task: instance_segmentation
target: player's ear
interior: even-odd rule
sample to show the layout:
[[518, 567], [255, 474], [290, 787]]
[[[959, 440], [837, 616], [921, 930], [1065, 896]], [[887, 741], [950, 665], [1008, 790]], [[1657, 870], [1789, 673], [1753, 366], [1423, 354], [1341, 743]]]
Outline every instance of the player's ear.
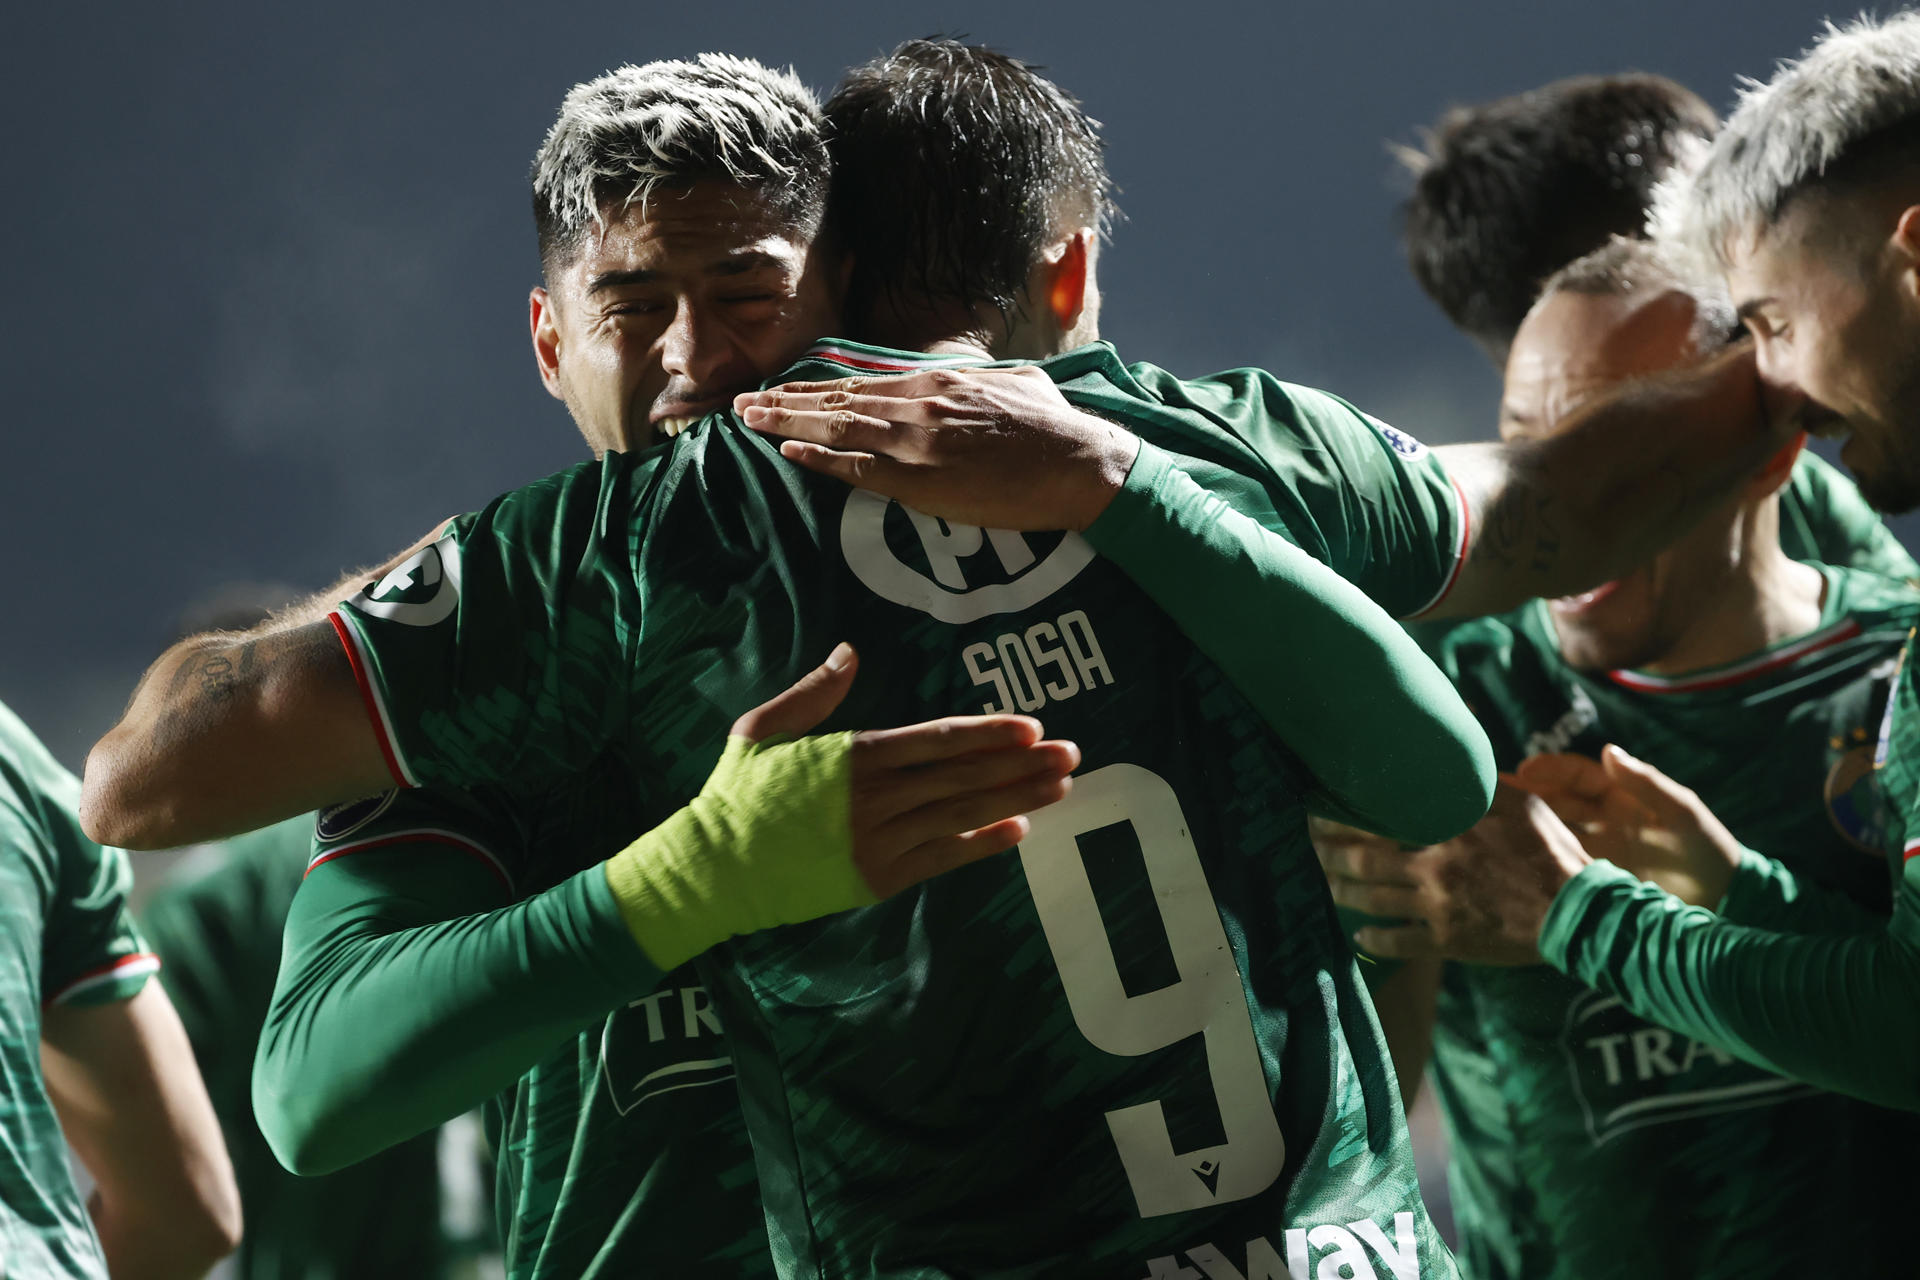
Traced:
[[1807, 439], [1806, 432], [1800, 432], [1767, 461], [1747, 484], [1747, 501], [1757, 501], [1776, 493], [1788, 483]]
[[1890, 245], [1898, 255], [1903, 270], [1902, 274], [1910, 292], [1920, 293], [1920, 205], [1904, 208], [1896, 223]]
[[529, 317], [531, 337], [536, 361], [543, 384], [551, 395], [561, 399], [562, 391], [559, 381], [559, 368], [561, 337], [554, 304], [546, 288], [537, 286], [531, 290], [529, 300]]
[[1047, 267], [1046, 300], [1049, 311], [1062, 333], [1071, 332], [1078, 323], [1088, 300], [1094, 232], [1083, 227], [1055, 246]]

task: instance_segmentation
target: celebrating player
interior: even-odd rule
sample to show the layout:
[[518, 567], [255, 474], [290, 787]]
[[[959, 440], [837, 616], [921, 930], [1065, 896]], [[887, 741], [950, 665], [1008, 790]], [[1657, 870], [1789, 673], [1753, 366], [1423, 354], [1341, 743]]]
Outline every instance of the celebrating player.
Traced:
[[[1920, 1109], [1920, 1022], [1911, 1015], [1920, 976], [1920, 865], [1911, 860], [1920, 826], [1920, 696], [1909, 649], [1880, 738], [1875, 784], [1886, 809], [1894, 897], [1888, 923], [1743, 847], [1697, 793], [1629, 755], [1610, 751], [1598, 768], [1568, 761], [1532, 783], [1579, 801], [1604, 828], [1657, 830], [1697, 879], [1725, 879], [1738, 921], [1691, 906], [1617, 867], [1545, 847], [1521, 830], [1477, 842], [1453, 876], [1472, 872], [1479, 937], [1458, 939], [1461, 952], [1537, 945], [1541, 958], [1654, 1024], [1794, 1079], [1902, 1109]], [[1905, 353], [1915, 331], [1920, 235], [1920, 15], [1831, 29], [1806, 56], [1747, 94], [1700, 171], [1671, 192], [1661, 223], [1666, 234], [1724, 270], [1738, 311], [1755, 334], [1761, 370], [1770, 380], [1808, 397], [1807, 422], [1818, 431], [1850, 437], [1841, 455], [1877, 506], [1900, 510], [1920, 503], [1920, 448], [1912, 442], [1916, 405]], [[1767, 844], [1758, 853], [1786, 859], [1798, 850]]]
[[[1504, 370], [1510, 344], [1546, 278], [1618, 236], [1643, 237], [1654, 187], [1677, 168], [1700, 160], [1718, 125], [1712, 110], [1697, 94], [1662, 76], [1578, 76], [1477, 106], [1451, 109], [1432, 126], [1423, 151], [1402, 151], [1416, 181], [1402, 209], [1402, 238], [1408, 264], [1420, 286], [1451, 320]], [[1780, 498], [1780, 539], [1788, 558], [1864, 568], [1898, 577], [1920, 576], [1920, 567], [1864, 504], [1855, 487], [1827, 462], [1803, 451]]]
[[[1453, 1141], [1452, 1187], [1462, 1267], [1474, 1276], [1572, 1279], [1611, 1272], [1739, 1277], [1804, 1274], [1830, 1255], [1819, 1224], [1845, 1217], [1854, 1223], [1850, 1255], [1867, 1274], [1893, 1273], [1906, 1252], [1900, 1181], [1887, 1178], [1873, 1155], [1902, 1132], [1920, 1138], [1915, 1119], [1801, 1085], [1737, 1061], [1714, 1043], [1671, 1034], [1631, 1015], [1615, 1000], [1538, 963], [1521, 967], [1450, 966], [1440, 1005], [1434, 1072]], [[1503, 768], [1618, 744], [1694, 787], [1751, 847], [1781, 850], [1787, 868], [1884, 916], [1888, 899], [1868, 769], [1897, 654], [1920, 613], [1920, 591], [1871, 573], [1794, 563], [1780, 550], [1778, 505], [1797, 442], [1699, 527], [1637, 571], [1591, 593], [1481, 620], [1423, 627], [1418, 632], [1488, 727]], [[1645, 241], [1619, 240], [1552, 277], [1512, 344], [1501, 427], [1508, 439], [1545, 435], [1582, 399], [1614, 383], [1683, 364], [1724, 342], [1735, 321], [1725, 294], [1680, 279], [1661, 251]], [[1408, 857], [1398, 843], [1355, 834], [1316, 837], [1339, 903], [1445, 934], [1454, 920], [1408, 903], [1438, 884], [1452, 913], [1468, 915], [1497, 887], [1448, 881], [1460, 867], [1457, 845]], [[1632, 868], [1740, 920], [1752, 886], [1723, 864], [1704, 885], [1695, 866], [1649, 861], [1643, 849], [1613, 849]], [[1392, 953], [1402, 949], [1392, 926], [1371, 925], [1364, 937]], [[1427, 1032], [1384, 1020], [1390, 1040]], [[1693, 1212], [1709, 1199], [1721, 1213]]]
[[[608, 761], [560, 787], [539, 790], [409, 791], [323, 812], [313, 870], [292, 917], [283, 999], [268, 1027], [258, 1083], [260, 1116], [284, 1157], [303, 1172], [341, 1167], [497, 1093], [503, 1224], [510, 1275], [566, 1278], [656, 1269], [673, 1274], [769, 1276], [772, 1263], [725, 1036], [696, 973], [673, 962], [650, 974], [605, 886], [580, 875], [647, 825], [617, 761]], [[835, 317], [842, 272], [818, 235], [828, 168], [817, 106], [798, 81], [744, 60], [711, 56], [617, 71], [571, 92], [536, 164], [535, 208], [547, 278], [530, 308], [538, 366], [598, 453], [677, 435], [684, 418], [781, 368]], [[1049, 800], [1072, 756], [1057, 745], [990, 758], [971, 754], [981, 729], [1026, 731], [1023, 721], [944, 721], [938, 732], [868, 736], [854, 747], [851, 785], [872, 794], [852, 815], [868, 848], [921, 827], [932, 838]], [[759, 802], [748, 787], [732, 803], [761, 825], [731, 829], [736, 841], [844, 807], [848, 780], [834, 767], [772, 780], [794, 794]], [[841, 660], [811, 690], [742, 724], [752, 736], [806, 731], [844, 691], [853, 665]], [[968, 821], [956, 815], [999, 779], [1011, 780], [1005, 804]], [[521, 955], [521, 932], [557, 930], [532, 957]], [[958, 844], [988, 852], [991, 831]], [[644, 201], [627, 201], [641, 182], [655, 184]], [[443, 993], [423, 1008], [421, 990]]]
[[[993, 534], [994, 557], [1013, 565], [1013, 581], [983, 584], [984, 594], [969, 605], [971, 630], [1005, 641], [969, 645], [944, 617], [948, 607], [925, 593], [958, 573], [962, 582], [991, 568], [977, 562], [966, 567], [946, 563], [972, 557], [964, 529], [942, 532], [907, 520], [907, 536], [932, 549], [890, 571], [883, 562], [856, 569], [838, 555], [824, 561], [812, 539], [771, 541], [768, 534], [795, 520], [830, 530], [836, 525], [847, 491], [824, 481], [773, 488], [759, 479], [784, 467], [771, 447], [727, 420], [712, 420], [677, 440], [672, 450], [609, 460], [607, 476], [622, 491], [656, 498], [680, 496], [657, 508], [650, 499], [631, 522], [649, 556], [678, 544], [688, 575], [648, 573], [648, 637], [670, 640], [672, 648], [631, 661], [596, 662], [598, 673], [629, 672], [643, 681], [629, 692], [595, 700], [601, 704], [577, 724], [587, 759], [571, 759], [572, 747], [550, 735], [549, 709], [537, 701], [521, 701], [541, 722], [502, 726], [505, 738], [469, 739], [482, 752], [536, 745], [537, 753], [553, 751], [563, 774], [572, 777], [602, 749], [586, 740], [609, 729], [625, 736], [629, 725], [644, 725], [650, 738], [618, 746], [613, 777], [589, 789], [607, 797], [657, 805], [666, 793], [690, 789], [687, 774], [709, 760], [715, 739], [712, 715], [747, 689], [777, 680], [794, 658], [820, 642], [814, 636], [822, 625], [835, 625], [826, 607], [836, 599], [846, 600], [839, 622], [873, 634], [867, 652], [886, 651], [881, 635], [925, 647], [927, 660], [948, 653], [951, 665], [896, 662], [886, 685], [870, 673], [854, 696], [867, 704], [861, 719], [879, 706], [921, 706], [930, 671], [948, 691], [938, 701], [979, 705], [1003, 689], [1011, 702], [1081, 697], [1080, 715], [1149, 711], [1148, 696], [1171, 726], [1190, 715], [1240, 726], [1235, 764], [1200, 775], [1177, 754], [1162, 761], [1174, 744], [1155, 733], [1139, 735], [1139, 748], [1164, 769], [1178, 772], [1208, 796], [1207, 838], [1210, 853], [1222, 843], [1222, 826], [1239, 827], [1259, 812], [1260, 844], [1271, 844], [1262, 798], [1297, 806], [1289, 795], [1326, 791], [1326, 803], [1349, 813], [1353, 799], [1398, 829], [1448, 829], [1470, 816], [1484, 797], [1483, 748], [1449, 694], [1412, 658], [1397, 631], [1357, 593], [1298, 552], [1241, 517], [1228, 517], [1275, 544], [1256, 567], [1271, 571], [1277, 564], [1295, 577], [1275, 586], [1273, 603], [1255, 602], [1277, 618], [1292, 612], [1298, 619], [1297, 640], [1307, 650], [1338, 646], [1366, 697], [1353, 709], [1360, 735], [1393, 733], [1379, 713], [1392, 709], [1400, 734], [1410, 743], [1409, 765], [1428, 771], [1430, 784], [1397, 788], [1363, 770], [1334, 771], [1323, 786], [1258, 731], [1242, 702], [1144, 600], [1129, 606], [1125, 581], [1076, 538], [1043, 540], [1037, 548], [1015, 534]], [[897, 1214], [852, 1188], [809, 1174], [828, 1201], [795, 1205], [790, 1198], [773, 1215], [787, 1229], [775, 1246], [789, 1254], [807, 1248], [815, 1215], [853, 1210], [869, 1217], [832, 1232], [820, 1244], [838, 1258], [860, 1254], [873, 1231], [894, 1236], [903, 1251], [967, 1267], [970, 1259], [1084, 1258], [1089, 1240], [1098, 1240], [1103, 1256], [1140, 1259], [1144, 1250], [1185, 1246], [1200, 1255], [1209, 1247], [1183, 1237], [1169, 1237], [1168, 1224], [1143, 1220], [1139, 1198], [1145, 1197], [1148, 1218], [1160, 1218], [1170, 1196], [1175, 1207], [1214, 1208], [1214, 1213], [1184, 1218], [1189, 1231], [1238, 1212], [1248, 1233], [1229, 1247], [1277, 1258], [1276, 1249], [1364, 1258], [1369, 1246], [1376, 1255], [1407, 1262], [1431, 1253], [1434, 1244], [1405, 1177], [1404, 1143], [1393, 1130], [1376, 1045], [1366, 1038], [1346, 1049], [1335, 1011], [1315, 999], [1298, 1011], [1291, 1040], [1301, 1082], [1284, 1093], [1295, 1140], [1341, 1159], [1380, 1162], [1385, 1180], [1372, 1198], [1351, 1196], [1346, 1177], [1294, 1188], [1293, 1204], [1283, 1211], [1278, 1185], [1282, 1151], [1271, 1082], [1256, 1047], [1248, 993], [1225, 948], [1212, 949], [1208, 933], [1221, 933], [1219, 917], [1182, 912], [1172, 957], [1182, 975], [1181, 987], [1199, 984], [1216, 993], [1198, 1014], [1220, 1060], [1220, 1087], [1226, 1090], [1228, 1139], [1188, 1160], [1152, 1157], [1151, 1133], [1113, 1150], [1098, 1110], [1129, 1075], [1146, 1085], [1165, 1080], [1173, 1093], [1193, 1093], [1189, 1105], [1212, 1106], [1213, 1089], [1180, 1083], [1182, 1059], [1202, 1045], [1171, 1054], [1141, 1052], [1116, 1057], [1080, 1039], [1056, 978], [1033, 989], [991, 981], [1008, 940], [1023, 939], [1022, 947], [1044, 946], [1033, 906], [1011, 863], [989, 864], [990, 877], [973, 876], [971, 890], [910, 896], [911, 901], [876, 908], [877, 919], [843, 917], [851, 926], [829, 939], [836, 949], [857, 934], [895, 936], [890, 921], [907, 923], [926, 911], [945, 941], [937, 973], [955, 978], [977, 974], [957, 988], [944, 976], [920, 1019], [928, 1033], [975, 1020], [968, 1012], [1002, 996], [1011, 999], [1012, 1034], [1005, 1045], [982, 1038], [968, 1048], [969, 1057], [990, 1061], [1003, 1084], [980, 1078], [981, 1092], [949, 1097], [962, 1108], [942, 1120], [930, 1111], [925, 1119], [950, 1132], [950, 1141], [916, 1145], [912, 1158], [942, 1168], [968, 1203], [918, 1205], [913, 1213]], [[963, 344], [973, 324], [998, 313], [990, 299], [1004, 295], [1010, 301], [1029, 293], [1029, 274], [1043, 261], [1059, 288], [1045, 290], [1030, 329], [1016, 329], [1008, 340], [1054, 346], [1091, 320], [1091, 245], [1104, 191], [1097, 146], [1087, 122], [1061, 94], [1014, 63], [959, 55], [942, 45], [889, 65], [866, 85], [868, 106], [884, 106], [891, 93], [903, 96], [875, 123], [911, 127], [931, 99], [935, 117], [947, 131], [915, 152], [936, 173], [935, 160], [952, 153], [953, 129], [997, 128], [980, 147], [966, 190], [1001, 233], [1026, 237], [1025, 247], [995, 258], [980, 287], [995, 292], [963, 299]], [[1065, 1210], [1033, 1223], [1036, 1235], [1011, 1236], [981, 1214], [979, 1197], [1037, 1206], [1039, 1181], [1050, 1179], [1049, 1169], [1029, 1158], [1008, 1164], [1001, 1156], [1016, 1139], [1027, 1153], [1036, 1116], [1024, 1090], [1006, 1095], [1007, 1087], [1051, 1060], [1082, 1063], [1089, 1077], [1073, 1107], [1060, 1109], [1061, 1132], [1099, 1162], [1089, 1164], [1098, 1182], [1072, 1196]], [[492, 588], [514, 586], [482, 563], [482, 548], [491, 538], [464, 530], [432, 553], [437, 580], [425, 557], [369, 596], [367, 617], [431, 621], [406, 600], [377, 601], [410, 581], [437, 596], [458, 571], [458, 597], [445, 597], [468, 617], [475, 603], [481, 608], [514, 607], [509, 594]], [[1445, 479], [1436, 471], [1403, 464], [1387, 436], [1330, 403], [1306, 399], [1306, 411], [1318, 416], [1300, 426], [1344, 432], [1335, 461], [1347, 462], [1392, 501], [1433, 501]], [[561, 487], [530, 492], [531, 503], [511, 502], [488, 518], [503, 530], [524, 520], [549, 531], [546, 540], [565, 556], [594, 555], [578, 539], [596, 541], [590, 507], [573, 498], [600, 484], [594, 470], [562, 478]], [[1352, 992], [1351, 966], [1323, 922], [1308, 926], [1303, 943], [1257, 962], [1263, 975], [1256, 997], [1267, 1021], [1280, 992], [1312, 977], [1331, 957], [1338, 971], [1325, 979]], [[712, 940], [689, 937], [699, 901], [686, 901], [677, 918], [662, 918], [656, 902], [662, 891], [627, 893], [626, 871], [600, 877], [636, 919], [636, 935], [664, 945], [649, 947], [657, 961], [672, 945], [690, 956]], [[1151, 540], [1154, 511], [1178, 494], [1203, 513], [1206, 537], [1221, 526], [1205, 497], [1177, 471], [1160, 464], [1157, 484], [1143, 486], [1131, 522], [1114, 522], [1116, 549], [1123, 558], [1139, 559], [1137, 547], [1131, 557], [1124, 539]], [[1134, 764], [1107, 773], [1107, 787], [1138, 772], [1150, 781], [1138, 797], [1157, 814], [1152, 825], [1154, 869], [1189, 880], [1201, 873], [1192, 841], [1166, 845], [1167, 783]], [[1321, 902], [1310, 865], [1303, 878], [1298, 822], [1276, 832], [1285, 856], [1263, 856], [1244, 872], [1266, 887], [1235, 895], [1253, 903], [1256, 928], [1271, 933], [1272, 875], [1285, 873]], [[1401, 580], [1379, 576], [1381, 587], [1414, 597], [1413, 603], [1436, 595], [1455, 559], [1449, 543], [1430, 549], [1423, 559], [1402, 566]], [[744, 615], [683, 594], [685, 587], [738, 580], [743, 604], [753, 604]], [[1030, 610], [1050, 594], [1072, 588], [1049, 621], [1035, 621], [1007, 639], [1000, 614]], [[607, 619], [586, 597], [568, 592], [587, 612], [562, 615], [567, 635], [597, 646], [591, 635]], [[1333, 721], [1312, 700], [1291, 713], [1306, 735], [1308, 753]], [[843, 348], [822, 355], [821, 364], [915, 362], [917, 357]], [[713, 835], [691, 821], [673, 824], [670, 838], [712, 858]], [[289, 1060], [305, 1059], [303, 1080], [341, 1075], [310, 1059], [324, 1047], [319, 1034], [294, 1047]], [[627, 534], [602, 545], [610, 575], [597, 588], [620, 591]], [[1186, 712], [1176, 677], [1214, 689], [1211, 712]], [[933, 1088], [932, 1079], [904, 1080], [885, 1106], [911, 1108]], [[763, 904], [739, 900], [731, 904], [734, 929], [772, 922]], [[1134, 930], [1166, 929], [1150, 895], [1131, 909]], [[1183, 420], [1174, 410], [1161, 430], [1208, 441], [1205, 421]], [[1112, 640], [1097, 632], [1085, 605], [1108, 602], [1100, 612], [1123, 619]], [[843, 1170], [869, 1186], [904, 1185], [873, 1164]], [[766, 1143], [759, 1144], [766, 1190], [785, 1194], [794, 1175], [790, 1167], [769, 1180]], [[1125, 375], [1097, 349], [1088, 374], [1101, 382]], [[731, 660], [744, 625], [759, 651], [754, 664]], [[807, 596], [819, 603], [799, 609], [795, 597], [775, 590], [780, 580], [807, 585]], [[822, 1135], [808, 1131], [796, 1149], [817, 1162], [825, 1153]], [[1358, 1109], [1347, 1122], [1328, 1128], [1325, 1115], [1330, 1100]], [[409, 741], [399, 746], [412, 768], [439, 766]], [[958, 208], [954, 190], [929, 187], [929, 207]], [[533, 755], [506, 773], [532, 782], [541, 769]], [[1054, 208], [1068, 221], [1020, 220], [1023, 210]], [[1356, 1078], [1339, 1063], [1352, 1062], [1366, 1088], [1348, 1095], [1337, 1082]], [[500, 1006], [481, 974], [461, 985]], [[436, 1053], [461, 1052], [459, 1039], [450, 1045], [444, 1028], [431, 1039]], [[1262, 703], [1284, 713], [1273, 680], [1257, 695]], [[921, 1073], [951, 1069], [938, 1054], [925, 1056], [916, 1069]], [[401, 657], [375, 655], [374, 676], [405, 663]], [[1232, 440], [1215, 429], [1209, 448], [1233, 456]], [[721, 972], [737, 982], [737, 973], [769, 973], [770, 966], [747, 964]], [[765, 1075], [758, 1086], [764, 1110], [785, 1113], [784, 1102], [769, 1102]], [[868, 1034], [867, 1024], [852, 1021], [841, 1030], [857, 1044]], [[819, 898], [821, 886], [791, 880], [789, 892]], [[757, 1058], [761, 1070], [787, 1070], [784, 1055]], [[1063, 136], [1072, 141], [1071, 166], [1064, 164], [1053, 144]], [[953, 1168], [956, 1139], [969, 1138], [964, 1167]], [[788, 1036], [796, 1029], [790, 1017], [761, 1019]], [[434, 935], [478, 940], [474, 924]], [[770, 1142], [786, 1131], [777, 1117], [762, 1121]], [[1140, 673], [1123, 693], [1113, 688], [1128, 669]], [[502, 1031], [496, 1018], [482, 1032], [499, 1046]], [[698, 485], [676, 479], [686, 467], [699, 467]], [[974, 917], [977, 927], [953, 936], [950, 925]], [[1289, 1241], [1280, 1225], [1294, 1217], [1303, 1224]], [[843, 1068], [832, 1077], [857, 1085], [864, 1077]], [[736, 1008], [756, 1009], [751, 994], [735, 993]], [[398, 716], [410, 740], [414, 717], [402, 707]], [[896, 988], [893, 997], [915, 1003], [912, 985]], [[1138, 1072], [1127, 1071], [1131, 1056], [1151, 1056]], [[891, 946], [920, 947], [912, 930]], [[994, 1091], [1026, 1113], [991, 1104]], [[578, 979], [581, 998], [605, 997]], [[1143, 482], [1155, 478], [1151, 465], [1134, 468]], [[905, 974], [936, 972], [915, 960]], [[1085, 915], [1073, 907], [1072, 928], [1086, 925]], [[407, 986], [411, 996], [423, 988], [443, 991], [444, 984]], [[476, 968], [474, 949], [464, 949], [469, 974]], [[766, 862], [753, 874], [763, 877], [780, 868]], [[1021, 1029], [1045, 1025], [1045, 1035], [1027, 1036]], [[1276, 389], [1279, 402], [1292, 412], [1293, 399]], [[1241, 566], [1227, 562], [1223, 570], [1231, 581]], [[834, 1262], [815, 1262], [839, 1273], [850, 1268]], [[1008, 156], [1025, 157], [1025, 169], [1008, 164]], [[485, 770], [493, 765], [478, 754], [470, 761]], [[978, 225], [978, 219], [956, 218], [958, 228]], [[336, 860], [349, 875], [357, 859]], [[885, 523], [886, 503], [870, 509]], [[986, 1171], [1002, 1170], [990, 1183], [980, 1181]], [[514, 664], [516, 648], [496, 656]], [[736, 897], [747, 885], [734, 872]], [[1292, 778], [1291, 788], [1278, 789], [1277, 779]], [[541, 511], [551, 497], [562, 509]], [[981, 954], [972, 964], [962, 946]], [[1001, 175], [995, 183], [983, 179], [989, 171]], [[1352, 780], [1352, 796], [1337, 785]]]
[[[133, 925], [124, 900], [131, 876], [123, 853], [97, 846], [81, 833], [73, 808], [79, 786], [10, 711], [0, 706], [0, 905], [5, 914], [5, 959], [0, 981], [0, 1067], [7, 1083], [0, 1119], [0, 1262], [10, 1277], [199, 1277], [236, 1246], [241, 1210], [230, 1164], [188, 1042], [163, 991], [147, 980], [159, 966]], [[96, 1182], [91, 1201], [83, 1206], [69, 1170], [67, 1142]]]

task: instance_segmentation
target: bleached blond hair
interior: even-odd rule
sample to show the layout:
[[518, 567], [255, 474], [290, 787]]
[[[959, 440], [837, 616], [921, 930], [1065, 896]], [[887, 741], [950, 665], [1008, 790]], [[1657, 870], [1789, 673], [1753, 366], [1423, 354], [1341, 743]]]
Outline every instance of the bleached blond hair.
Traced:
[[623, 66], [571, 89], [536, 156], [532, 172], [533, 205], [543, 264], [566, 259], [578, 248], [584, 230], [647, 200], [656, 187], [681, 188], [701, 179], [719, 179], [755, 189], [778, 210], [798, 222], [817, 221], [823, 211], [830, 168], [819, 103], [792, 71], [777, 71], [749, 58], [706, 52], [693, 60], [666, 60]]
[[1737, 325], [1735, 309], [1720, 272], [1702, 269], [1697, 259], [1662, 243], [1616, 235], [1596, 250], [1566, 266], [1544, 281], [1536, 309], [1558, 291], [1625, 298], [1637, 295], [1677, 293], [1688, 298], [1695, 308], [1690, 337], [1695, 354], [1708, 354], [1729, 342]]
[[1744, 81], [1736, 110], [1719, 133], [1703, 163], [1690, 174], [1676, 174], [1655, 193], [1652, 227], [1655, 235], [1698, 261], [1724, 270], [1733, 241], [1768, 229], [1797, 194], [1834, 176], [1835, 168], [1903, 126], [1920, 124], [1920, 12], [1907, 11], [1881, 21], [1863, 17], [1843, 26], [1829, 22], [1823, 35], [1796, 61], [1783, 61], [1770, 82]]

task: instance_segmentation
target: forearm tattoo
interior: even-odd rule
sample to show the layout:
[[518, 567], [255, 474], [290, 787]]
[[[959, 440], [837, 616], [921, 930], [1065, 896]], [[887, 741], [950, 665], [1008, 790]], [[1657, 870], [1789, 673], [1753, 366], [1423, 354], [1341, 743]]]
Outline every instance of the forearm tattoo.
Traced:
[[1558, 565], [1563, 547], [1552, 495], [1517, 480], [1508, 484], [1490, 503], [1485, 514], [1484, 532], [1475, 546], [1475, 555], [1505, 570], [1522, 570], [1537, 575], [1552, 574]]

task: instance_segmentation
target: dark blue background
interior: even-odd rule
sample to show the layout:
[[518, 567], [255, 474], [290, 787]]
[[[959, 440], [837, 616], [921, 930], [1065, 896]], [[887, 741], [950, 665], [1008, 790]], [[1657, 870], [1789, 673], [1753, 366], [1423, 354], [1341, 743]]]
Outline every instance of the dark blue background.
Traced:
[[924, 4], [920, 3], [614, 5], [43, 6], [9, 15], [4, 61], [7, 297], [4, 339], [6, 594], [0, 629], [0, 692], [73, 764], [115, 714], [181, 608], [231, 579], [275, 580], [307, 589], [400, 547], [437, 519], [584, 456], [568, 418], [538, 387], [527, 349], [524, 294], [537, 277], [524, 182], [528, 163], [568, 85], [619, 63], [723, 49], [793, 66], [815, 87], [907, 36], [960, 31], [1043, 64], [1103, 121], [1127, 219], [1103, 264], [1107, 332], [1124, 354], [1190, 374], [1247, 362], [1333, 389], [1422, 438], [1442, 442], [1491, 432], [1495, 375], [1415, 290], [1397, 254], [1393, 210], [1406, 185], [1386, 149], [1453, 102], [1482, 100], [1567, 74], [1640, 68], [1677, 76], [1725, 109], [1738, 74], [1760, 76], [1815, 35], [1816, 11], [1797, 1], [1459, 4]]

